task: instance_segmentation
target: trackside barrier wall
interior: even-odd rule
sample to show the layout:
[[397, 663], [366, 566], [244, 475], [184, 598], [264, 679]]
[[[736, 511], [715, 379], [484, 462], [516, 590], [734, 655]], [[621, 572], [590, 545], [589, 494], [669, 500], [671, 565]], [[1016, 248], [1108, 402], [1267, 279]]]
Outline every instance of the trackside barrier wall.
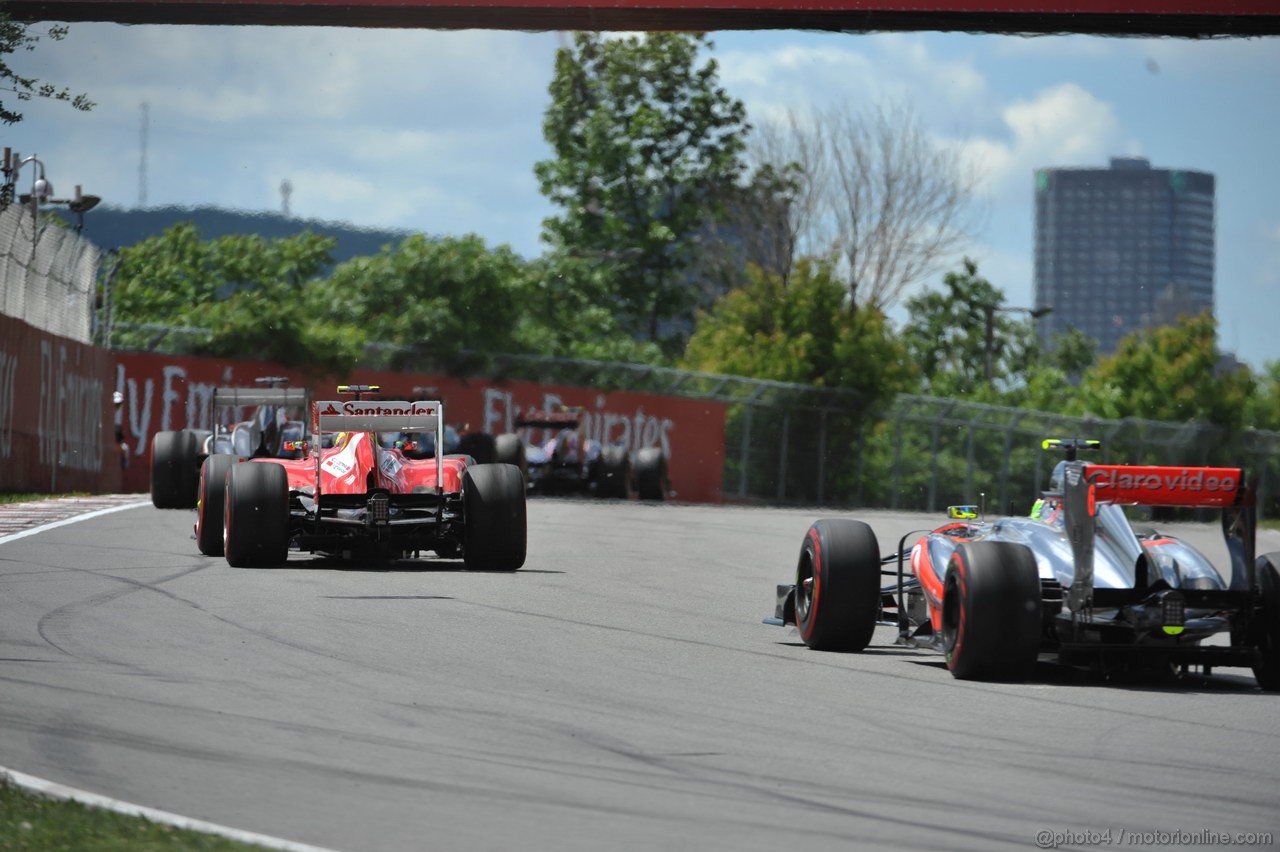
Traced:
[[[148, 491], [150, 438], [158, 431], [191, 428], [209, 429], [209, 402], [216, 386], [252, 386], [256, 377], [268, 375], [288, 377], [292, 386], [310, 388], [313, 398], [333, 398], [338, 382], [379, 385], [382, 399], [441, 399], [448, 425], [494, 434], [514, 431], [516, 417], [566, 406], [582, 406], [586, 436], [608, 443], [622, 443], [633, 451], [646, 447], [662, 447], [667, 455], [675, 500], [712, 503], [722, 499], [725, 435], [725, 406], [718, 402], [623, 390], [596, 390], [592, 387], [519, 380], [474, 379], [464, 380], [434, 374], [362, 369], [336, 379], [316, 380], [275, 364], [204, 357], [116, 352], [113, 387], [124, 392], [124, 427], [132, 452], [124, 486], [127, 491]], [[551, 436], [544, 429], [524, 430], [536, 443]]]
[[111, 395], [114, 368], [111, 354], [71, 339], [51, 334], [18, 319], [0, 313], [0, 491], [41, 493], [73, 491], [110, 492], [121, 489], [121, 460], [114, 441]]

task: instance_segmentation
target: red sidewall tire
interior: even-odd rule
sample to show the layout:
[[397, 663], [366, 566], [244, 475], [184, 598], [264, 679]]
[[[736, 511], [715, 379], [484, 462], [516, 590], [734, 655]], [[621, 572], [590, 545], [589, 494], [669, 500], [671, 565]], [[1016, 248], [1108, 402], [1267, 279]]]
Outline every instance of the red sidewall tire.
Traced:
[[943, 645], [949, 669], [957, 679], [1019, 681], [1030, 676], [1037, 660], [1043, 631], [1041, 590], [1037, 565], [1030, 549], [1017, 543], [984, 541], [961, 543], [949, 560], [945, 574], [942, 619]]
[[803, 541], [797, 568], [796, 595], [796, 624], [803, 642], [815, 650], [855, 652], [863, 650], [871, 641], [880, 612], [881, 580], [879, 546], [873, 531], [863, 522], [847, 519], [822, 519], [811, 525]]

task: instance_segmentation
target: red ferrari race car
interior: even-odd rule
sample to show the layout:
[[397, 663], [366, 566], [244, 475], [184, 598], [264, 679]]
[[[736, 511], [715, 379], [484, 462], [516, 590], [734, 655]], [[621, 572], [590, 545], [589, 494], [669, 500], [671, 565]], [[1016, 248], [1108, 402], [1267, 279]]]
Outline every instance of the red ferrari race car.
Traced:
[[[461, 557], [468, 569], [512, 571], [522, 567], [526, 556], [526, 493], [520, 469], [507, 464], [476, 464], [470, 455], [444, 455], [442, 403], [360, 400], [360, 394], [377, 391], [375, 386], [339, 386], [339, 393], [353, 393], [357, 399], [316, 401], [311, 404], [311, 441], [304, 458], [294, 460], [264, 457], [241, 461], [236, 455], [209, 455], [201, 471], [196, 531], [197, 546], [205, 555], [224, 555], [232, 567], [283, 565], [290, 550], [384, 562], [432, 552], [443, 558]], [[379, 432], [434, 433], [434, 457], [420, 460], [408, 457], [399, 448], [380, 445]]]
[[[154, 507], [165, 509], [189, 509], [196, 507], [200, 472], [205, 459], [218, 453], [233, 456], [240, 460], [259, 457], [300, 458], [307, 438], [305, 420], [309, 398], [306, 389], [281, 387], [288, 380], [280, 377], [260, 377], [253, 388], [223, 387], [214, 389], [209, 401], [209, 420], [213, 425], [213, 430], [158, 431], [151, 440], [150, 495]], [[255, 406], [253, 414], [246, 420], [235, 420], [238, 410]]]
[[495, 440], [495, 459], [516, 465], [524, 471], [530, 492], [546, 494], [587, 493], [604, 498], [628, 499], [634, 494], [642, 500], [663, 501], [671, 492], [667, 458], [660, 447], [640, 448], [633, 459], [624, 446], [606, 445], [582, 435], [580, 411], [572, 410], [540, 413], [517, 418], [515, 424], [518, 429], [543, 430], [543, 441], [525, 443], [517, 433], [498, 435]]
[[[977, 507], [950, 507], [950, 522], [924, 534], [908, 547], [905, 535], [896, 551], [883, 556], [871, 526], [852, 519], [822, 519], [811, 525], [802, 544], [795, 584], [779, 585], [775, 613], [766, 623], [797, 626], [801, 639], [814, 650], [861, 651], [871, 643], [877, 623], [898, 627], [896, 644], [940, 650], [956, 679], [1020, 681], [1029, 677], [1038, 661], [1085, 666], [1101, 671], [1184, 672], [1197, 665], [1208, 675], [1214, 666], [1251, 668], [1262, 690], [1280, 691], [1280, 551], [1255, 558], [1255, 494], [1239, 468], [1090, 464], [1076, 458], [1080, 450], [1098, 448], [1096, 441], [1050, 439], [1043, 446], [1066, 451], [1033, 517], [1006, 517], [984, 522]], [[1188, 543], [1131, 524], [1122, 507], [1131, 505], [1219, 508], [1231, 569], [1225, 576]]]

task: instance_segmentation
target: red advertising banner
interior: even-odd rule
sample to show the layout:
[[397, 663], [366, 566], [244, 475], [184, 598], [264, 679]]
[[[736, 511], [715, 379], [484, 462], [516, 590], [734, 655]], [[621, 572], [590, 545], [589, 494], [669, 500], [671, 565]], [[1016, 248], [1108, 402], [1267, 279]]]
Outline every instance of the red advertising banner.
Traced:
[[[494, 435], [515, 431], [515, 418], [570, 406], [582, 408], [581, 428], [586, 437], [608, 444], [621, 443], [633, 452], [645, 447], [662, 447], [668, 458], [674, 500], [715, 503], [721, 499], [726, 410], [722, 403], [623, 391], [611, 391], [519, 381], [461, 380], [437, 375], [358, 370], [343, 381], [380, 386], [382, 398], [443, 401], [446, 423], [467, 431], [481, 431]], [[149, 491], [149, 453], [152, 436], [158, 431], [212, 428], [210, 400], [215, 387], [253, 387], [256, 377], [285, 376], [294, 387], [309, 387], [314, 399], [336, 399], [335, 382], [312, 384], [301, 374], [270, 363], [132, 353], [116, 353], [114, 386], [125, 395], [123, 422], [131, 453], [124, 486], [127, 491]], [[526, 437], [540, 443], [543, 429], [528, 430]]]
[[66, 338], [48, 334], [16, 318], [0, 314], [0, 491], [23, 492], [115, 491], [120, 487], [120, 456], [115, 446], [112, 424], [112, 355]]

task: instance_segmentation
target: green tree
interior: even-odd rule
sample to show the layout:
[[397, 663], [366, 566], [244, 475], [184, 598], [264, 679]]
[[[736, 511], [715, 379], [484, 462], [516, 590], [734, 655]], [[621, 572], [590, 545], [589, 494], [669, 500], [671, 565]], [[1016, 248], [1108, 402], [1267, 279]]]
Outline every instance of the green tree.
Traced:
[[481, 237], [474, 235], [433, 239], [416, 234], [369, 257], [355, 258], [336, 267], [329, 278], [314, 288], [315, 303], [322, 316], [340, 316], [363, 331], [370, 343], [392, 346], [391, 366], [459, 368], [475, 353], [528, 351], [521, 339], [525, 292], [528, 288], [529, 266], [506, 245], [490, 249]]
[[748, 130], [742, 103], [730, 97], [718, 83], [718, 66], [713, 59], [698, 65], [699, 49], [713, 47], [703, 36], [655, 32], [642, 37], [608, 38], [596, 33], [577, 33], [571, 46], [558, 50], [543, 131], [555, 155], [534, 167], [542, 191], [561, 212], [544, 220], [544, 239], [555, 249], [576, 251], [583, 257], [614, 261], [617, 267], [609, 300], [631, 330], [655, 342], [664, 336], [664, 320], [689, 318], [699, 296], [687, 272], [698, 255], [698, 238], [709, 221], [721, 216], [723, 189], [736, 183], [743, 171], [744, 137]]
[[159, 236], [121, 250], [120, 263], [110, 289], [113, 323], [123, 326], [111, 341], [118, 348], [144, 347], [157, 333], [155, 329], [128, 329], [128, 325], [207, 328], [209, 333], [190, 339], [185, 346], [190, 353], [241, 358], [250, 357], [341, 373], [354, 365], [363, 345], [358, 331], [342, 323], [343, 314], [316, 314], [309, 304], [310, 292], [319, 276], [332, 265], [333, 238], [307, 233], [278, 240], [240, 234], [204, 241], [193, 223], [178, 223]]
[[910, 383], [914, 369], [884, 315], [875, 309], [852, 310], [847, 292], [831, 263], [806, 259], [797, 263], [787, 283], [777, 274], [749, 266], [746, 285], [726, 295], [709, 310], [701, 314], [684, 355], [685, 368], [823, 387], [838, 387], [861, 391], [868, 405], [891, 397]]
[[1255, 428], [1280, 432], [1280, 360], [1267, 362], [1260, 373], [1255, 376], [1256, 389], [1246, 408], [1246, 425]]
[[521, 350], [549, 356], [632, 363], [659, 364], [664, 358], [661, 350], [655, 343], [635, 339], [615, 313], [610, 298], [614, 285], [614, 264], [553, 252], [531, 263], [522, 292], [523, 307], [517, 330], [517, 341]]
[[[23, 75], [14, 69], [7, 58], [14, 53], [34, 51], [42, 36], [52, 41], [62, 40], [70, 30], [65, 26], [57, 25], [49, 27], [42, 32], [33, 32], [32, 24], [13, 20], [4, 9], [0, 7], [0, 90], [14, 93], [18, 101], [28, 101], [35, 97], [47, 98], [68, 102], [75, 110], [88, 111], [97, 105], [84, 94], [72, 94], [68, 88], [42, 82], [36, 78]], [[11, 125], [23, 121], [23, 114], [16, 111], [0, 100], [0, 122]]]
[[1080, 401], [1084, 413], [1111, 419], [1131, 417], [1174, 422], [1200, 421], [1230, 428], [1243, 427], [1248, 403], [1254, 392], [1254, 379], [1247, 367], [1226, 365], [1216, 344], [1216, 321], [1208, 310], [1194, 317], [1181, 317], [1178, 324], [1131, 333], [1121, 340], [1116, 352], [1087, 372], [1082, 379]]
[[912, 360], [919, 367], [922, 391], [935, 396], [967, 397], [1000, 402], [1001, 394], [1024, 383], [1027, 375], [1038, 359], [1039, 349], [1031, 320], [1018, 318], [1004, 309], [1005, 294], [978, 274], [977, 262], [965, 258], [962, 270], [946, 273], [942, 291], [927, 291], [908, 300], [906, 306], [910, 317], [902, 332], [903, 341]]

